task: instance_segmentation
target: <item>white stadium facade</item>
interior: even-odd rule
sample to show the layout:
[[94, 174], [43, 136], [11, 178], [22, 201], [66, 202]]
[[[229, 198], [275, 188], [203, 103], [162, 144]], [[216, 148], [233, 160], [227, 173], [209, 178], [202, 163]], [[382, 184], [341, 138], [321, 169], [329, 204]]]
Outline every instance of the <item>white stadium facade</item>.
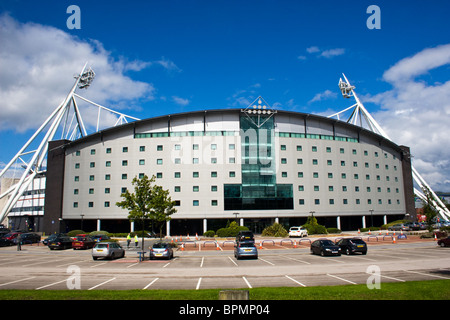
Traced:
[[[339, 82], [339, 88], [345, 98], [354, 98], [357, 103], [329, 117], [273, 109], [260, 96], [245, 109], [202, 110], [188, 113], [172, 114], [141, 120], [104, 107], [77, 94], [76, 89], [87, 89], [96, 75], [86, 63], [68, 95], [3, 169], [0, 173], [0, 222], [7, 224], [10, 228], [50, 233], [81, 229], [86, 231], [101, 230], [123, 233], [142, 229], [128, 220], [128, 212], [116, 206], [125, 190], [133, 191], [132, 179], [136, 177], [155, 176], [155, 183], [169, 190], [177, 210], [163, 230], [166, 235], [202, 234], [208, 230], [216, 230], [235, 220], [257, 233], [277, 221], [287, 227], [304, 224], [308, 216], [314, 215], [324, 226], [347, 230], [380, 225], [402, 218], [415, 220], [415, 195], [424, 201], [430, 201], [442, 219], [449, 220], [450, 212], [412, 165], [409, 147], [398, 145], [391, 140], [359, 100], [345, 75]], [[77, 101], [98, 107], [96, 133], [87, 133]], [[101, 113], [111, 113], [118, 119], [113, 127], [100, 130]], [[346, 122], [339, 119], [350, 109], [351, 115]], [[146, 231], [151, 228], [147, 220]], [[56, 133], [62, 137], [57, 141]], [[420, 189], [414, 187], [413, 180]]]
[[169, 235], [203, 233], [208, 230], [216, 230], [234, 220], [256, 232], [275, 222], [288, 226], [303, 224], [312, 213], [322, 224], [346, 230], [383, 224], [415, 213], [409, 148], [398, 145], [373, 132], [345, 122], [316, 115], [269, 109], [261, 97], [247, 109], [208, 110], [163, 116], [133, 122], [104, 130], [74, 141], [62, 140], [49, 142], [44, 228], [47, 233], [79, 228], [81, 224], [85, 230], [107, 230], [111, 232], [128, 232], [134, 228], [127, 218], [128, 212], [116, 206], [124, 190], [134, 191], [131, 182], [134, 177], [156, 176], [155, 183], [169, 190], [178, 210], [166, 225], [165, 233]]

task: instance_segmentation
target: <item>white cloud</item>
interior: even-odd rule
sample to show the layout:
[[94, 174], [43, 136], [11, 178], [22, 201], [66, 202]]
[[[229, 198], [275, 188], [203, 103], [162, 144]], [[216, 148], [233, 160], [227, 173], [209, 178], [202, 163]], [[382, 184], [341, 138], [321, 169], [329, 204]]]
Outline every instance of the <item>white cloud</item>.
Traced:
[[[21, 23], [6, 15], [0, 15], [0, 38], [2, 42], [0, 49], [0, 130], [11, 129], [20, 132], [37, 128], [43, 121], [62, 101], [74, 83], [73, 75], [78, 73], [86, 62], [96, 71], [96, 77], [90, 88], [86, 91], [79, 91], [81, 95], [93, 101], [115, 109], [119, 107], [123, 108], [141, 99], [153, 99], [155, 90], [152, 84], [132, 80], [123, 73], [129, 71], [139, 71], [150, 66], [155, 62], [137, 61], [128, 61], [124, 58], [114, 59], [99, 41], [83, 41], [63, 31], [56, 28], [33, 23]], [[175, 68], [164, 58], [160, 64], [166, 68]]]
[[450, 191], [450, 147], [450, 99], [450, 79], [443, 83], [429, 83], [415, 78], [425, 74], [431, 74], [434, 69], [450, 64], [450, 44], [425, 49], [410, 57], [402, 59], [384, 73], [383, 79], [392, 85], [392, 89], [374, 96], [365, 96], [363, 101], [369, 101], [380, 105], [382, 110], [373, 114], [374, 118], [378, 121], [393, 141], [410, 147], [413, 157], [413, 164], [434, 190]]
[[175, 103], [181, 106], [186, 106], [188, 105], [190, 101], [187, 99], [182, 98], [177, 96], [173, 96], [172, 99]]
[[[345, 54], [345, 49], [343, 48], [336, 48], [325, 50], [323, 50], [316, 46], [312, 46], [305, 49], [308, 54], [314, 54], [318, 57], [322, 57], [328, 59]], [[308, 56], [302, 55], [296, 57], [300, 60], [306, 60]]]
[[327, 99], [333, 99], [337, 97], [337, 93], [327, 89], [324, 92], [318, 93], [307, 103], [310, 103], [320, 101]]

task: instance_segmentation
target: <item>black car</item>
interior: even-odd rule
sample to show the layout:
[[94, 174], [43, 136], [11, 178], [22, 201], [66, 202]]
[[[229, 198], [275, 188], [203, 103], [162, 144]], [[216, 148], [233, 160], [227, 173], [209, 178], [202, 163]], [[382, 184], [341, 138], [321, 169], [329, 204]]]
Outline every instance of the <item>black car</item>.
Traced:
[[339, 246], [342, 253], [346, 253], [348, 255], [358, 252], [362, 253], [363, 255], [367, 254], [367, 244], [360, 238], [346, 238], [339, 240], [336, 244]]
[[64, 237], [58, 237], [48, 242], [48, 246], [50, 250], [59, 249], [67, 249], [72, 248], [72, 242], [73, 242], [71, 238], [66, 236], [62, 236]]
[[103, 241], [110, 240], [110, 237], [107, 235], [103, 234], [99, 234], [97, 235], [91, 236], [92, 239], [94, 239], [94, 241], [99, 242]]
[[243, 242], [253, 242], [254, 244], [254, 237], [253, 232], [247, 230], [245, 231], [239, 231], [238, 235], [236, 237], [236, 243]]
[[[41, 236], [35, 233], [24, 233], [20, 235], [20, 239], [22, 244], [29, 244], [36, 243], [40, 242], [41, 238]], [[14, 242], [17, 243], [17, 237]]]
[[66, 236], [66, 234], [62, 233], [54, 233], [56, 234], [52, 234], [42, 241], [42, 242], [44, 245], [48, 245], [49, 242], [52, 241], [57, 238]]
[[8, 239], [4, 238], [0, 238], [0, 247], [10, 246], [14, 245], [14, 242]]
[[340, 247], [335, 244], [330, 240], [326, 239], [320, 239], [313, 242], [310, 247], [311, 253], [316, 254], [323, 256], [328, 255], [334, 255], [341, 256]]

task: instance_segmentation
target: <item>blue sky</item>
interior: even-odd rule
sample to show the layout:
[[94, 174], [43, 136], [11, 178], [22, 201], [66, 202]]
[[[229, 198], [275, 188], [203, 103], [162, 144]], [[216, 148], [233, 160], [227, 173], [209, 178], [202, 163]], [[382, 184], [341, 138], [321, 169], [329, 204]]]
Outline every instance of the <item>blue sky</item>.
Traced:
[[[142, 119], [165, 114], [205, 109], [244, 108], [260, 94], [271, 105], [279, 109], [327, 115], [350, 106], [353, 102], [342, 98], [337, 86], [341, 72], [347, 75], [365, 105], [394, 141], [411, 147], [416, 167], [435, 189], [450, 191], [450, 153], [448, 149], [450, 133], [446, 121], [450, 118], [449, 74], [450, 58], [450, 2], [441, 0], [421, 1], [294, 1], [218, 1], [214, 0], [202, 1], [36, 1], [2, 0], [0, 7], [0, 97], [0, 167], [10, 159], [70, 90], [74, 74], [80, 71], [85, 61], [89, 61], [97, 76], [91, 87], [80, 94], [106, 106]], [[66, 22], [70, 15], [65, 11], [73, 3], [81, 8], [81, 29], [68, 29]], [[373, 3], [381, 8], [381, 29], [368, 29], [366, 23], [370, 15], [365, 11]], [[411, 92], [421, 92], [421, 96], [413, 96]]]

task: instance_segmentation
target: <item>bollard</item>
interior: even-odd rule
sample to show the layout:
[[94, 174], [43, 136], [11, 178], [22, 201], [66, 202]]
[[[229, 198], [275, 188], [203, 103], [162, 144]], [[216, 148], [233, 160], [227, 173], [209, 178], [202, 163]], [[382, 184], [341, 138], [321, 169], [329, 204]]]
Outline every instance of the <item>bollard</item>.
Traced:
[[219, 300], [249, 300], [249, 291], [247, 290], [223, 290], [219, 292]]

